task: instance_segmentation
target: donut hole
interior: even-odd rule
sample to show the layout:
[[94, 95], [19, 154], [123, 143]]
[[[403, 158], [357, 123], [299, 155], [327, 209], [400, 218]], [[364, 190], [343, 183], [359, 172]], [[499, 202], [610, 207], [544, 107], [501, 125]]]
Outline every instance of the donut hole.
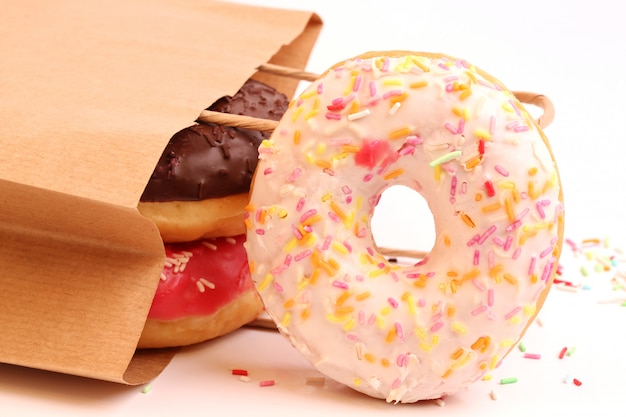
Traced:
[[436, 239], [434, 218], [424, 197], [418, 192], [406, 186], [400, 185], [395, 185], [384, 190], [372, 216], [371, 225], [372, 235], [378, 248], [388, 248], [429, 253], [432, 249]]

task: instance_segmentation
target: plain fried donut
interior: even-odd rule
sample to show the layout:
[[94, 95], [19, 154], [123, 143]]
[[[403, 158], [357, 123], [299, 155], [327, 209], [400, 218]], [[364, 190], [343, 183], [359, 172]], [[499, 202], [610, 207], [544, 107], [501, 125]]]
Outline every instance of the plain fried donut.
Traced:
[[[441, 55], [398, 51], [363, 55], [335, 65], [296, 98], [269, 140], [263, 141], [248, 208], [246, 248], [253, 278], [269, 314], [292, 344], [322, 373], [363, 393], [392, 402], [409, 402], [437, 398], [455, 393], [495, 368], [520, 338], [541, 307], [556, 271], [563, 234], [563, 206], [559, 175], [546, 137], [514, 95], [502, 83], [465, 61]], [[416, 265], [404, 266], [389, 262], [377, 249], [369, 223], [383, 190], [394, 185], [405, 185], [420, 193], [428, 203], [435, 222], [436, 240], [430, 253]]]
[[164, 239], [169, 242], [185, 242], [194, 240], [227, 236], [234, 236], [245, 233], [245, 226], [243, 220], [245, 213], [244, 209], [248, 202], [249, 196], [247, 192], [216, 198], [211, 198], [195, 201], [142, 202], [139, 203], [139, 209], [142, 214], [152, 220], [157, 226]]

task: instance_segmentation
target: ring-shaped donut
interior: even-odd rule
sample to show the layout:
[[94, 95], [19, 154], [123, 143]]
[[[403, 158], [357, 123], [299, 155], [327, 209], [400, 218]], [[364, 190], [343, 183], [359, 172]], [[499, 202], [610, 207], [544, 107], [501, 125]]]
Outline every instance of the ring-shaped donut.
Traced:
[[[267, 310], [285, 336], [322, 373], [361, 392], [394, 403], [437, 398], [457, 392], [496, 368], [524, 333], [542, 305], [557, 268], [563, 236], [563, 201], [558, 171], [546, 137], [524, 107], [502, 83], [463, 60], [436, 54], [397, 51], [362, 55], [333, 66], [296, 98], [269, 140], [262, 143], [247, 216], [247, 249], [251, 272]], [[430, 253], [416, 265], [404, 266], [388, 261], [377, 249], [369, 222], [383, 191], [393, 185], [405, 185], [422, 194], [433, 214], [437, 239]]]

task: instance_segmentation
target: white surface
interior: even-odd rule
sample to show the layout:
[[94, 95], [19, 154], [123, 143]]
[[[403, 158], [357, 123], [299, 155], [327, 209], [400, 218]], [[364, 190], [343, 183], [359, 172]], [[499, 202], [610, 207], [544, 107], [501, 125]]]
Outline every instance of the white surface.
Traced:
[[[280, 335], [272, 331], [246, 328], [225, 337], [182, 350], [164, 372], [148, 386], [150, 392], [142, 393], [143, 387], [129, 387], [0, 364], [0, 408], [4, 415], [125, 416], [170, 416], [247, 415], [276, 417], [298, 415], [302, 416], [339, 415], [375, 416], [382, 412], [395, 416], [537, 416], [625, 416], [624, 395], [626, 368], [623, 351], [623, 333], [626, 309], [615, 304], [597, 304], [599, 291], [572, 293], [558, 290], [553, 291], [540, 316], [543, 326], [534, 323], [523, 340], [528, 352], [542, 354], [541, 360], [525, 359], [516, 347], [493, 374], [491, 380], [477, 382], [467, 390], [447, 398], [442, 407], [431, 401], [413, 404], [393, 405], [364, 396], [328, 380], [321, 386], [307, 383], [307, 379], [320, 376]], [[230, 373], [231, 368], [248, 369], [250, 381], [246, 383]], [[575, 347], [575, 353], [558, 360], [559, 351], [564, 347]], [[499, 379], [517, 376], [517, 384], [501, 385]], [[583, 384], [579, 386], [563, 382], [567, 377], [579, 379]], [[259, 387], [259, 381], [274, 380], [275, 386]], [[496, 395], [496, 401], [490, 398], [491, 391]]]
[[[0, 409], [3, 415], [181, 415], [302, 415], [377, 415], [382, 412], [392, 415], [501, 416], [625, 416], [626, 363], [624, 353], [626, 308], [617, 303], [598, 303], [626, 293], [610, 291], [610, 273], [584, 277], [577, 271], [581, 260], [566, 256], [562, 261], [566, 279], [592, 283], [592, 290], [573, 293], [554, 289], [540, 315], [543, 327], [533, 324], [523, 341], [530, 352], [543, 354], [540, 360], [524, 359], [516, 348], [494, 373], [492, 381], [478, 382], [466, 391], [447, 399], [443, 408], [432, 402], [394, 406], [362, 396], [327, 380], [323, 387], [305, 384], [307, 377], [319, 375], [276, 333], [246, 328], [226, 337], [183, 350], [150, 386], [152, 391], [142, 394], [142, 387], [128, 387], [0, 364]], [[623, 222], [623, 194], [626, 166], [623, 162], [625, 134], [623, 99], [626, 95], [626, 31], [619, 2], [610, 0], [554, 2], [543, 0], [509, 3], [494, 0], [464, 1], [379, 1], [265, 0], [246, 3], [316, 11], [325, 23], [307, 69], [319, 73], [335, 62], [368, 50], [405, 49], [442, 52], [463, 58], [491, 73], [512, 89], [540, 92], [552, 98], [557, 110], [555, 122], [546, 130], [561, 172], [566, 202], [566, 237], [576, 240], [608, 236], [617, 244], [626, 240]], [[392, 189], [385, 194], [376, 216], [375, 233], [379, 245], [428, 250], [434, 238], [430, 216], [419, 196]], [[249, 369], [252, 382], [244, 383], [228, 372], [230, 367]], [[556, 357], [562, 347], [576, 346], [575, 353], [560, 360]], [[517, 384], [501, 385], [497, 382], [504, 377], [518, 377]], [[276, 386], [260, 388], [259, 380], [274, 379]], [[406, 207], [401, 215], [384, 215], [394, 207]], [[582, 380], [582, 386], [562, 382], [568, 376]], [[412, 209], [418, 220], [409, 218]], [[498, 399], [489, 398], [492, 390]]]

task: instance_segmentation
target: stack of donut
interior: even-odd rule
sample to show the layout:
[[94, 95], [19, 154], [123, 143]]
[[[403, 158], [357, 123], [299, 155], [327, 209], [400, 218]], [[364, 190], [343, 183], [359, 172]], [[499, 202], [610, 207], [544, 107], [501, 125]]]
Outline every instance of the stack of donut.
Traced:
[[[439, 398], [457, 392], [496, 368], [524, 333], [543, 304], [557, 268], [563, 236], [562, 192], [557, 167], [545, 135], [514, 94], [495, 78], [463, 60], [438, 54], [399, 51], [370, 53], [336, 64], [295, 98], [269, 140], [263, 141], [247, 214], [247, 251], [252, 275], [267, 310], [285, 336], [322, 373], [361, 392], [394, 403]], [[437, 239], [430, 253], [416, 265], [404, 266], [389, 261], [379, 252], [371, 231], [371, 217], [383, 191], [394, 185], [405, 185], [423, 196], [433, 214]]]
[[[255, 319], [264, 308], [251, 280], [244, 246], [245, 236], [244, 215], [250, 184], [258, 159], [258, 145], [270, 135], [260, 131], [222, 126], [211, 123], [199, 123], [181, 130], [170, 139], [143, 193], [138, 208], [141, 213], [155, 222], [165, 243], [166, 263], [138, 347], [151, 348], [188, 345], [224, 335]], [[223, 97], [210, 106], [209, 110], [274, 120], [279, 120], [289, 104], [287, 97], [269, 86], [251, 79], [233, 97]]]

